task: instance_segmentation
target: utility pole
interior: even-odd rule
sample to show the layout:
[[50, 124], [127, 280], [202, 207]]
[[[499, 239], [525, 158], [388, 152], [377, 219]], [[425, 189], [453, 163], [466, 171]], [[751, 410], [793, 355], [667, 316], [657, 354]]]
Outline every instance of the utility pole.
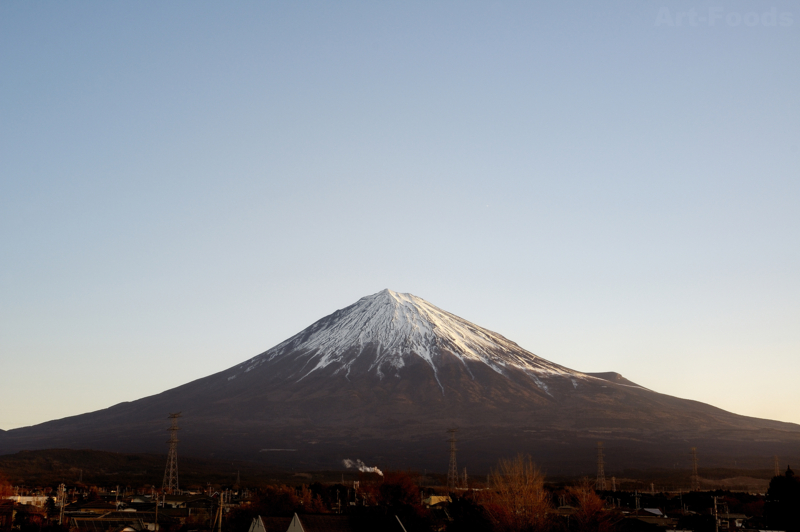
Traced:
[[[165, 508], [165, 505], [166, 493], [161, 493], [160, 495], [157, 491], [156, 496], [156, 518], [157, 516], [158, 507]], [[159, 500], [159, 496], [160, 498], [160, 503]]]
[[717, 501], [717, 497], [713, 495], [714, 509], [715, 530], [715, 532], [719, 532], [719, 521], [718, 516]]
[[[218, 521], [218, 524], [215, 522], [218, 532], [221, 532], [222, 528], [223, 511], [224, 501], [224, 492], [221, 491], [219, 497]], [[213, 525], [212, 528], [213, 530]]]
[[450, 458], [447, 482], [449, 491], [453, 492], [457, 489], [459, 482], [459, 478], [456, 459], [456, 437], [457, 429], [453, 428], [446, 430], [450, 435]]
[[692, 491], [699, 491], [699, 486], [698, 463], [697, 452], [696, 447], [692, 447], [691, 450], [692, 460], [693, 466], [691, 482], [691, 487]]
[[64, 508], [66, 504], [66, 489], [63, 483], [59, 485], [59, 498], [61, 502], [59, 517], [59, 526], [61, 526], [63, 522], [64, 512]]
[[774, 475], [775, 477], [780, 476], [779, 459], [777, 455], [775, 455], [774, 458]]

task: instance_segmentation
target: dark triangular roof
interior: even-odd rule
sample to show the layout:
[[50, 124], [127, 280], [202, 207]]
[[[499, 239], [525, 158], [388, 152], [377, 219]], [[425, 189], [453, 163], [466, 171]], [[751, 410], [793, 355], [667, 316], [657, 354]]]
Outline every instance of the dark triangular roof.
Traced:
[[293, 518], [290, 517], [259, 516], [265, 529], [265, 532], [286, 532]]

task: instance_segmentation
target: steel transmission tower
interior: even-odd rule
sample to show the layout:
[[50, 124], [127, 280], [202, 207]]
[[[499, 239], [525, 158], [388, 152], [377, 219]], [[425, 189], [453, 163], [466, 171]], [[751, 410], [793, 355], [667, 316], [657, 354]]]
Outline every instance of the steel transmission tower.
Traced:
[[606, 490], [606, 483], [604, 469], [604, 465], [603, 442], [597, 442], [597, 474], [595, 490]]
[[447, 431], [450, 435], [450, 458], [447, 482], [448, 482], [448, 488], [451, 492], [456, 490], [459, 485], [459, 477], [456, 459], [456, 437], [457, 429], [452, 428]]
[[181, 416], [181, 412], [177, 413], [170, 413], [168, 417], [170, 421], [170, 426], [167, 430], [170, 434], [168, 442], [169, 446], [169, 450], [162, 488], [167, 493], [173, 494], [179, 490], [177, 458], [177, 451], [178, 437], [177, 432], [179, 429], [178, 424], [178, 420]]
[[698, 464], [697, 451], [695, 447], [691, 448], [692, 461], [693, 465], [691, 481], [691, 491], [699, 491], [699, 485]]

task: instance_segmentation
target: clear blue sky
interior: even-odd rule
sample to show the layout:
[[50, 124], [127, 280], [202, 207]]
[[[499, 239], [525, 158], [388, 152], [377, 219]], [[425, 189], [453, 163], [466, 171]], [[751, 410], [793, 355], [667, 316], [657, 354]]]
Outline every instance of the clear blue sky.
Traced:
[[654, 390], [711, 403], [742, 414], [800, 422], [800, 172], [800, 5], [792, 2], [174, 2], [41, 2], [8, 0], [0, 4], [0, 426], [7, 429], [98, 409], [158, 392], [234, 365], [278, 343], [324, 315], [384, 288], [409, 292], [497, 332], [550, 360], [584, 371], [616, 371]]

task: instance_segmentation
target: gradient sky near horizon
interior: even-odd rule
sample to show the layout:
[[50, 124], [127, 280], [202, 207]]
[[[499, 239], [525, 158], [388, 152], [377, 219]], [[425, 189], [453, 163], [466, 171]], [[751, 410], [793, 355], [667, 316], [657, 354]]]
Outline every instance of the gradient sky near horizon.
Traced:
[[583, 371], [613, 371], [656, 391], [702, 401], [737, 413], [800, 423], [800, 5], [792, 2], [502, 2], [65, 2], [5, 1], [0, 6], [0, 427], [9, 429], [90, 411], [151, 395], [232, 366], [277, 344], [324, 316], [384, 288], [410, 293], [507, 337], [548, 360]]

